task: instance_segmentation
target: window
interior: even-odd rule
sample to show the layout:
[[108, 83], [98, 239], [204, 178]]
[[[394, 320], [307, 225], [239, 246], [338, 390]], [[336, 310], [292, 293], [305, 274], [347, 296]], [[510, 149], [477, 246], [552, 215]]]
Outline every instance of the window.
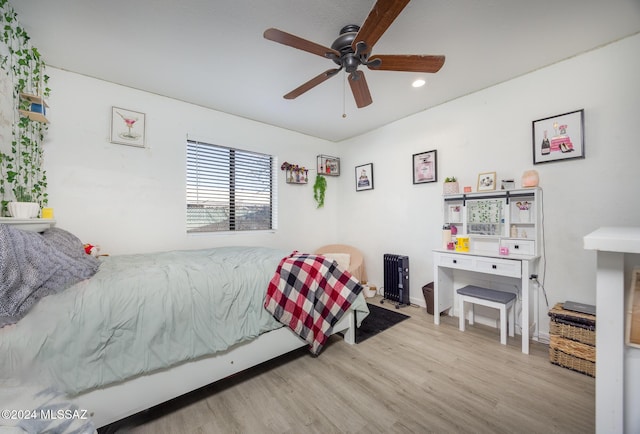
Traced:
[[187, 201], [187, 233], [234, 231], [268, 230], [276, 228], [276, 215], [275, 190], [278, 183], [274, 182], [276, 161], [273, 156], [224, 147], [191, 140], [187, 140], [187, 151], [186, 195]]

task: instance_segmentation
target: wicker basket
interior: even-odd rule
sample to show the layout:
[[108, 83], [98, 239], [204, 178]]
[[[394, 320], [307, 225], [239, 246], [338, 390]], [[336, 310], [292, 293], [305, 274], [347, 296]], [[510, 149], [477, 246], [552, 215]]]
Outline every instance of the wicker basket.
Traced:
[[590, 345], [595, 346], [596, 342], [596, 337], [595, 330], [591, 330], [580, 327], [574, 325], [561, 323], [556, 321], [551, 321], [549, 334], [555, 335], [575, 341], [581, 342]]
[[550, 348], [552, 348], [582, 359], [595, 363], [596, 359], [596, 347], [554, 335], [550, 335]]
[[550, 362], [557, 365], [576, 371], [590, 376], [595, 378], [595, 363], [588, 360], [582, 359], [579, 358], [550, 347], [549, 352]]
[[558, 303], [548, 312], [551, 318], [550, 327], [550, 339], [549, 354], [551, 363], [561, 366], [595, 377], [596, 347], [596, 316], [565, 310], [562, 303]]

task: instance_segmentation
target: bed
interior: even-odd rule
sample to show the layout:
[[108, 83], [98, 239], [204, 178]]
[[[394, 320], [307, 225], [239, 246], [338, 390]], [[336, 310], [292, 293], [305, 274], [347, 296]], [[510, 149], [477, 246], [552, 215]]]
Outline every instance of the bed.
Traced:
[[[0, 299], [5, 325], [0, 330], [0, 380], [5, 388], [62, 391], [71, 406], [87, 412], [96, 427], [103, 426], [306, 345], [314, 355], [319, 355], [330, 334], [342, 332], [347, 343], [355, 343], [355, 329], [368, 312], [358, 281], [334, 262], [320, 256], [263, 247], [233, 247], [114, 256], [96, 259], [78, 251], [83, 246], [75, 236], [58, 228], [47, 229], [40, 234], [25, 232], [0, 223], [0, 267], [15, 266], [29, 268], [28, 275], [45, 264], [47, 278], [29, 276], [30, 281], [57, 281], [48, 286], [43, 297], [36, 297], [27, 312], [6, 312], [7, 299]], [[51, 276], [47, 260], [54, 261], [56, 270]], [[12, 408], [0, 395], [0, 407]], [[37, 248], [31, 250], [28, 243], [35, 243]], [[5, 269], [2, 276], [12, 274]]]

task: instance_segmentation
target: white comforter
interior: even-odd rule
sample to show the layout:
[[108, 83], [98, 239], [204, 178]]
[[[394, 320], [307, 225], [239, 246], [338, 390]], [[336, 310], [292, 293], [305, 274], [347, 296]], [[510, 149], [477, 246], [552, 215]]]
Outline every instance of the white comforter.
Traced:
[[42, 298], [19, 323], [0, 329], [0, 382], [28, 381], [43, 387], [52, 386], [71, 395], [219, 351], [268, 331], [282, 326], [263, 307], [266, 290], [280, 260], [290, 252], [260, 247], [226, 247], [206, 250], [168, 252], [153, 254], [106, 257], [94, 276], [73, 286], [61, 293]]

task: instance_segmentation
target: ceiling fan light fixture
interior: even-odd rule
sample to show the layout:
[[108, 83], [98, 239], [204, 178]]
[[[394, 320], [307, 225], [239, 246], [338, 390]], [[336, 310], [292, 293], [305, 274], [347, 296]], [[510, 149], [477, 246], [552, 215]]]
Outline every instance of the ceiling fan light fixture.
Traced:
[[412, 86], [412, 87], [417, 88], [423, 87], [426, 83], [427, 82], [423, 79], [417, 79], [413, 81]]
[[[335, 63], [338, 67], [324, 72], [308, 81], [284, 96], [285, 99], [294, 99], [330, 78], [341, 70], [348, 74], [348, 79], [357, 107], [362, 108], [372, 104], [372, 98], [364, 74], [358, 67], [365, 66], [371, 70], [411, 72], [417, 74], [438, 72], [444, 63], [445, 55], [393, 55], [371, 55], [372, 48], [411, 0], [377, 0], [361, 27], [352, 23], [342, 28], [339, 35], [330, 48], [274, 28], [266, 29], [263, 35], [266, 39], [329, 59]], [[424, 86], [425, 79], [413, 83], [414, 88]]]

